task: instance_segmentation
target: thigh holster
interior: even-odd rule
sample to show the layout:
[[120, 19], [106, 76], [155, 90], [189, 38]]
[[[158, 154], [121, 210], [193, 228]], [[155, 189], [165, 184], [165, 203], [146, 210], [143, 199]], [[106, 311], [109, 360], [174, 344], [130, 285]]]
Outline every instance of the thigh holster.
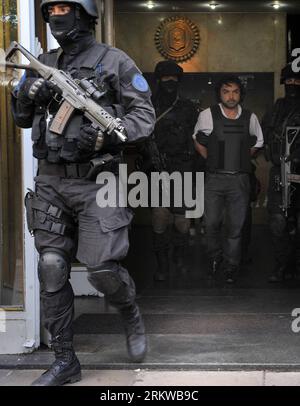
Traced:
[[75, 230], [75, 226], [73, 218], [65, 213], [62, 209], [41, 198], [35, 193], [30, 190], [26, 195], [25, 200], [26, 212], [28, 229], [32, 236], [36, 230], [43, 230], [52, 233], [60, 235], [72, 235]]

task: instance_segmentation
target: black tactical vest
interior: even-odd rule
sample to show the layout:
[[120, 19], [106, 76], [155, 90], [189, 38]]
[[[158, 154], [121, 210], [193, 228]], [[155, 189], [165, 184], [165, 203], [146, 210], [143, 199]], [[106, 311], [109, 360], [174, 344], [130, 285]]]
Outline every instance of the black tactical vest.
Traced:
[[[74, 114], [67, 127], [64, 136], [59, 136], [49, 130], [49, 127], [58, 110], [59, 106], [54, 100], [49, 109], [49, 116], [45, 109], [37, 106], [36, 109], [32, 127], [33, 155], [38, 159], [46, 159], [50, 162], [56, 163], [63, 162], [86, 162], [97, 154], [93, 153], [88, 155], [77, 149], [77, 138], [79, 134], [81, 124], [88, 123], [80, 112]], [[115, 93], [107, 80], [107, 75], [102, 75], [100, 62], [108, 51], [108, 47], [102, 44], [96, 43], [84, 51], [74, 57], [70, 64], [66, 63], [61, 68], [60, 63], [61, 48], [40, 56], [41, 63], [61, 69], [70, 73], [73, 79], [87, 79], [92, 82], [103, 95], [99, 103], [102, 107], [111, 106], [105, 109], [111, 114], [120, 116], [118, 109], [113, 109], [112, 107], [116, 101]], [[47, 119], [48, 125], [45, 124]]]
[[[196, 121], [193, 116], [193, 109], [195, 110], [194, 106], [189, 100], [179, 99], [170, 112], [169, 112], [160, 120], [158, 122], [155, 128], [155, 139], [161, 153], [164, 153], [172, 157], [176, 156], [184, 158], [185, 154], [188, 160], [192, 150], [194, 153], [194, 148], [191, 139], [191, 134]], [[161, 112], [157, 110], [157, 117], [160, 117]]]
[[207, 166], [209, 171], [238, 171], [250, 173], [251, 171], [251, 141], [249, 129], [251, 114], [248, 110], [242, 110], [241, 116], [237, 119], [230, 119], [223, 116], [220, 106], [216, 105], [211, 108], [213, 123], [213, 131], [208, 138], [208, 151]]
[[289, 100], [286, 98], [279, 98], [276, 102], [274, 107], [269, 125], [270, 129], [270, 133], [268, 135], [268, 143], [270, 150], [270, 157], [273, 164], [279, 166], [281, 163], [280, 156], [285, 153], [285, 126], [300, 126], [300, 101], [295, 99], [296, 100]]

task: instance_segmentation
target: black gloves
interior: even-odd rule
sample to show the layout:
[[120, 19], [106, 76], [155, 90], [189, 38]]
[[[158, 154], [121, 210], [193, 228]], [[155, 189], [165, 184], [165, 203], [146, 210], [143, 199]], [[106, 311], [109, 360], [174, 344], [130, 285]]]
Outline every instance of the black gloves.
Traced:
[[104, 139], [104, 144], [105, 148], [114, 148], [115, 146], [123, 144], [123, 143], [119, 138], [115, 132], [113, 132], [109, 135], [105, 134]]
[[55, 85], [51, 82], [41, 78], [37, 79], [38, 78], [27, 78], [23, 83], [20, 88], [18, 94], [18, 99], [26, 104], [30, 104], [33, 100], [37, 104], [45, 106], [48, 105], [52, 98], [55, 93], [54, 89]]
[[98, 151], [103, 148], [108, 148], [114, 147], [123, 143], [113, 131], [110, 135], [103, 133], [99, 130], [95, 129], [89, 124], [85, 124], [80, 127], [80, 133], [77, 139], [77, 145], [80, 150], [91, 153], [91, 152]]
[[[77, 139], [77, 145], [79, 149], [83, 151], [93, 153], [96, 149], [96, 145], [97, 141], [101, 141], [101, 140], [97, 140], [98, 136], [101, 139], [101, 132], [99, 135], [99, 130], [94, 129], [90, 124], [85, 124], [80, 127], [80, 131], [79, 135]], [[102, 145], [99, 145], [99, 150], [101, 149]]]

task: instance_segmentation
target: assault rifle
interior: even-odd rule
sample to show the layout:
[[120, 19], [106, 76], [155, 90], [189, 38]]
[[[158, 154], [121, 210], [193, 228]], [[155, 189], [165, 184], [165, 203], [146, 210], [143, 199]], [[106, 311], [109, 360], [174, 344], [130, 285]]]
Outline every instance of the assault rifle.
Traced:
[[280, 184], [282, 192], [282, 203], [281, 208], [284, 212], [287, 217], [288, 213], [288, 208], [290, 207], [292, 195], [295, 189], [291, 183], [300, 183], [300, 174], [291, 173], [291, 164], [292, 158], [291, 151], [291, 147], [297, 143], [297, 140], [300, 144], [300, 127], [295, 127], [287, 126], [285, 129], [285, 135], [283, 140], [284, 144], [284, 154], [280, 157], [281, 165], [281, 184]]
[[[109, 135], [116, 134], [121, 141], [125, 142], [127, 138], [124, 127], [121, 124], [119, 118], [115, 118], [102, 108], [95, 100], [99, 100], [103, 94], [90, 82], [85, 79], [81, 80], [73, 79], [68, 73], [46, 65], [42, 63], [23, 47], [18, 43], [14, 41], [11, 44], [6, 54], [4, 67], [20, 69], [32, 70], [36, 72], [43, 78], [53, 83], [55, 91], [60, 98], [60, 107], [53, 120], [50, 127], [51, 131], [58, 135], [62, 135], [74, 112], [77, 110], [81, 111], [85, 117], [91, 121], [93, 128]], [[29, 61], [28, 65], [17, 64], [10, 61], [17, 51], [21, 52]]]

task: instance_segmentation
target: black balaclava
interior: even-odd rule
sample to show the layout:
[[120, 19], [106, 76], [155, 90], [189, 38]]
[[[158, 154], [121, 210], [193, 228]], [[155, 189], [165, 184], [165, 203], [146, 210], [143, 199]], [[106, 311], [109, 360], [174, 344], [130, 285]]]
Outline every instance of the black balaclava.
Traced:
[[287, 98], [292, 99], [300, 99], [300, 85], [292, 84], [285, 84], [285, 94]]
[[86, 40], [90, 40], [93, 38], [90, 27], [91, 27], [91, 17], [79, 6], [73, 5], [69, 13], [64, 15], [49, 16], [49, 22], [52, 34], [56, 39], [62, 48], [67, 52], [71, 51], [74, 47], [79, 48], [82, 42], [85, 42], [85, 46], [87, 46]]
[[159, 108], [163, 110], [166, 109], [172, 105], [176, 99], [178, 94], [179, 86], [179, 81], [176, 81], [172, 79], [170, 79], [166, 81], [159, 81], [158, 94], [158, 100]]

